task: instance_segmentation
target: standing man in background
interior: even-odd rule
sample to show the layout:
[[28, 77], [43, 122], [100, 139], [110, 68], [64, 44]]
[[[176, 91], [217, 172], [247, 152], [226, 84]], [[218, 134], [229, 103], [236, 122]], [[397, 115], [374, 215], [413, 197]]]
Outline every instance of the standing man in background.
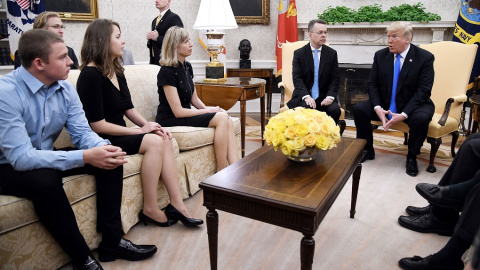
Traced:
[[[59, 14], [55, 12], [45, 11], [38, 15], [35, 19], [33, 25], [33, 29], [44, 29], [50, 31], [59, 35], [63, 40], [63, 36], [65, 28], [60, 18]], [[68, 51], [68, 56], [73, 62], [70, 69], [78, 69], [79, 63], [74, 51], [70, 46], [66, 46]], [[14, 69], [17, 69], [21, 64], [21, 58], [19, 55], [17, 50], [14, 55]]]
[[150, 60], [150, 64], [154, 64], [159, 65], [160, 55], [163, 40], [166, 32], [170, 27], [175, 26], [183, 27], [182, 21], [178, 15], [170, 11], [170, 4], [171, 0], [155, 0], [156, 7], [160, 12], [159, 16], [152, 21], [151, 29], [152, 31], [147, 34], [147, 47], [149, 48]]

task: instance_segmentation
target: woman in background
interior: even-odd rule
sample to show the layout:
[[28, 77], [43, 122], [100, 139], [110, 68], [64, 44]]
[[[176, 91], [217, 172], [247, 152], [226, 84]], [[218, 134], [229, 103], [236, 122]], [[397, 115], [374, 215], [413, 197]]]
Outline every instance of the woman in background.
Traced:
[[[141, 167], [141, 176], [144, 198], [144, 208], [139, 214], [140, 221], [152, 223], [164, 227], [174, 225], [179, 219], [185, 226], [198, 226], [204, 221], [192, 218], [190, 213], [184, 204], [180, 193], [171, 135], [168, 131], [155, 122], [149, 122], [134, 108], [124, 73], [124, 69], [120, 63], [122, 57], [124, 45], [118, 23], [105, 19], [97, 19], [90, 24], [86, 31], [81, 51], [82, 64], [80, 68], [81, 72], [77, 82], [77, 89], [85, 110], [86, 116], [93, 130], [104, 138], [108, 139], [115, 145], [119, 146], [129, 155], [140, 153], [144, 155]], [[157, 187], [160, 176], [164, 182], [170, 197], [170, 203], [166, 208], [165, 213], [160, 210], [157, 203]], [[125, 116], [140, 128], [128, 128], [123, 118]]]
[[186, 57], [190, 56], [192, 52], [193, 44], [191, 43], [188, 31], [183, 28], [175, 26], [169, 29], [165, 35], [162, 47], [160, 63], [162, 67], [159, 72], [157, 78], [158, 91], [160, 103], [157, 112], [156, 121], [164, 126], [183, 126], [206, 127], [215, 127], [214, 142], [214, 147], [217, 165], [217, 171], [221, 170], [239, 159], [236, 149], [235, 137], [233, 123], [226, 112], [224, 112], [218, 107], [208, 107], [198, 98], [193, 81], [193, 72], [191, 64], [186, 61]]

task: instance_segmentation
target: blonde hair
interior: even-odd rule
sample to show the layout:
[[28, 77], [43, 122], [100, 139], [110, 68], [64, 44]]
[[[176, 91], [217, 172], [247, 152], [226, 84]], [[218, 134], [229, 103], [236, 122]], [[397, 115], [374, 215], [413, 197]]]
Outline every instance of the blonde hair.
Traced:
[[166, 33], [162, 45], [161, 54], [161, 58], [159, 62], [161, 66], [170, 66], [177, 67], [178, 65], [177, 49], [180, 45], [184, 41], [189, 38], [189, 33], [186, 29], [176, 26], [172, 26], [174, 27], [169, 28]]
[[119, 24], [109, 19], [96, 19], [88, 26], [84, 36], [84, 38], [81, 50], [81, 56], [82, 64], [79, 69], [82, 69], [92, 61], [98, 69], [102, 72], [103, 76], [111, 78], [114, 73], [122, 75], [124, 71], [124, 69], [120, 63], [119, 57], [115, 58], [112, 62], [111, 57], [112, 53], [110, 48], [111, 36], [113, 30], [113, 26], [117, 26], [120, 30]]
[[412, 25], [410, 22], [402, 21], [396, 21], [398, 22], [394, 22], [388, 26], [386, 30], [387, 32], [392, 31], [396, 31], [400, 30], [403, 31], [403, 36], [411, 41], [413, 38], [413, 32]]
[[33, 25], [33, 29], [45, 29], [48, 27], [47, 22], [49, 18], [54, 17], [60, 18], [59, 14], [55, 12], [52, 12], [47, 11], [40, 13], [35, 19]]

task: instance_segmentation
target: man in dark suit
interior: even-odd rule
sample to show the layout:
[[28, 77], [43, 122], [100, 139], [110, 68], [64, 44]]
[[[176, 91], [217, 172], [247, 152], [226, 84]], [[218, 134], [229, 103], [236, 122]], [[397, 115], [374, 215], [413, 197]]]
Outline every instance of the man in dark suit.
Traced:
[[162, 45], [165, 33], [170, 27], [175, 26], [183, 27], [182, 21], [178, 15], [170, 11], [170, 4], [171, 0], [155, 0], [156, 8], [160, 10], [160, 15], [152, 21], [151, 31], [147, 35], [147, 47], [149, 48], [150, 60], [150, 64], [154, 64], [159, 65], [159, 63]]
[[469, 248], [480, 225], [480, 211], [478, 206], [480, 201], [480, 133], [475, 133], [465, 140], [447, 171], [437, 185], [423, 183], [417, 184], [416, 191], [430, 203], [427, 207], [407, 207], [406, 212], [412, 216], [400, 216], [398, 221], [402, 226], [415, 231], [426, 233], [435, 233], [452, 236], [443, 248], [435, 254], [423, 258], [418, 256], [404, 258], [399, 261], [400, 267], [404, 269], [463, 269], [464, 265], [461, 259], [465, 251]]
[[338, 123], [341, 112], [336, 99], [339, 85], [337, 51], [325, 45], [327, 32], [326, 22], [322, 20], [316, 19], [309, 21], [308, 28], [310, 43], [294, 52], [292, 73], [294, 86], [291, 100], [286, 104], [290, 108], [294, 108], [298, 106], [315, 109], [326, 112], [330, 116]]
[[375, 54], [368, 85], [369, 100], [357, 104], [354, 109], [354, 118], [357, 131], [357, 138], [367, 139], [364, 156], [362, 162], [366, 160], [373, 160], [375, 156], [373, 145], [373, 135], [370, 120], [381, 121], [385, 132], [395, 123], [403, 121], [409, 126], [409, 133], [408, 150], [406, 166], [406, 173], [411, 176], [415, 176], [419, 173], [416, 157], [419, 153], [427, 134], [429, 124], [434, 112], [434, 105], [430, 98], [434, 77], [434, 70], [433, 66], [434, 58], [433, 54], [410, 43], [413, 37], [412, 26], [407, 22], [396, 22], [387, 27], [388, 47], [377, 51]]

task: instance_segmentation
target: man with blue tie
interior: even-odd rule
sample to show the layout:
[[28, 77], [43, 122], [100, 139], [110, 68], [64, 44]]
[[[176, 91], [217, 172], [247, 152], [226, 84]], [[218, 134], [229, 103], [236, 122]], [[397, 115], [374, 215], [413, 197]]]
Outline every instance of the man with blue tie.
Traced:
[[294, 86], [294, 90], [292, 94], [292, 98], [287, 104], [288, 108], [294, 108], [298, 106], [315, 109], [326, 112], [337, 124], [341, 113], [337, 100], [337, 95], [339, 87], [338, 64], [337, 52], [333, 49], [325, 45], [327, 33], [326, 22], [322, 20], [316, 19], [310, 21], [308, 25], [308, 30], [310, 41], [308, 44], [294, 52], [292, 73]]
[[375, 156], [373, 145], [373, 132], [370, 124], [371, 120], [381, 121], [385, 132], [395, 123], [403, 121], [409, 126], [409, 132], [408, 149], [406, 165], [406, 173], [411, 176], [418, 176], [418, 167], [416, 157], [419, 153], [427, 134], [429, 122], [431, 121], [434, 111], [434, 105], [430, 97], [434, 79], [434, 56], [429, 52], [411, 44], [413, 33], [411, 24], [407, 22], [395, 22], [387, 27], [388, 47], [375, 52], [374, 60], [369, 78], [368, 87], [369, 100], [357, 104], [354, 108], [354, 119], [357, 130], [357, 138], [367, 139], [362, 163], [366, 160], [373, 160]]

